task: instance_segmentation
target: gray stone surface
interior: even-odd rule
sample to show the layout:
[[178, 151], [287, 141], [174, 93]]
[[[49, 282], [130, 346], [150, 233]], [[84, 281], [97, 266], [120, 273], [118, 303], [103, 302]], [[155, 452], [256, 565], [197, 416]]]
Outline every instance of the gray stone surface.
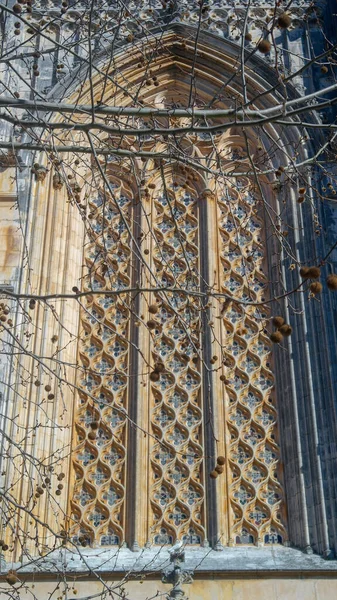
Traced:
[[[258, 547], [225, 548], [222, 552], [207, 548], [186, 548], [184, 570], [193, 571], [194, 576], [212, 574], [212, 576], [222, 576], [233, 574], [252, 576], [260, 574], [276, 574], [285, 575], [304, 574], [337, 576], [337, 561], [328, 561], [315, 554], [305, 554], [299, 550], [280, 546], [276, 547]], [[87, 573], [91, 570], [102, 573], [139, 573], [143, 572], [149, 575], [157, 576], [170, 565], [170, 561], [168, 549], [164, 548], [153, 547], [134, 552], [126, 548], [92, 549], [83, 549], [80, 554], [63, 549], [54, 553], [43, 559], [27, 564], [8, 565], [0, 564], [0, 572], [4, 573], [8, 568], [14, 568], [22, 573], [56, 573], [61, 570], [70, 573]]]

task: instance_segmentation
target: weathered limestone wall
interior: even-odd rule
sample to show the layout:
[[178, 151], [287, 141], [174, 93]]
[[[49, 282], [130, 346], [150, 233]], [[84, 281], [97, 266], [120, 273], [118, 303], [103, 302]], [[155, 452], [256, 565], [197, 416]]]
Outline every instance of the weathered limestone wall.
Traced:
[[[184, 587], [188, 600], [314, 600], [335, 600], [337, 593], [337, 580], [330, 578], [319, 579], [314, 577], [305, 579], [297, 578], [244, 579], [198, 580]], [[125, 584], [126, 598], [131, 600], [143, 600], [155, 597], [166, 598], [160, 595], [168, 592], [172, 587], [155, 580], [144, 582], [137, 580]], [[60, 597], [66, 597], [72, 600], [103, 592], [105, 586], [100, 582], [89, 581], [85, 579], [69, 584], [68, 596], [61, 596], [64, 588], [62, 583], [58, 592]], [[29, 582], [29, 587], [37, 600], [45, 600], [58, 584], [54, 581]], [[117, 580], [105, 580], [109, 585], [112, 581]], [[116, 591], [120, 591], [117, 586]]]

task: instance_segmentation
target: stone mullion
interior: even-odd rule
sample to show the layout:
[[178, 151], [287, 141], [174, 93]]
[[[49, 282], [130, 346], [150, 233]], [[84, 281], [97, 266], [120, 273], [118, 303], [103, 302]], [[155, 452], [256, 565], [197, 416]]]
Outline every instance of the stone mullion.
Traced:
[[[210, 300], [211, 310], [203, 311], [203, 358], [204, 362], [203, 375], [203, 396], [204, 430], [205, 478], [207, 529], [208, 542], [216, 549], [221, 550], [224, 542], [227, 538], [225, 521], [220, 516], [220, 508], [223, 494], [222, 487], [217, 480], [210, 478], [210, 472], [214, 470], [216, 459], [223, 447], [223, 437], [221, 425], [222, 408], [219, 399], [219, 388], [216, 375], [212, 370], [212, 357], [218, 353], [212, 342], [212, 333], [219, 334], [219, 326], [213, 322], [213, 314], [214, 304]], [[215, 215], [215, 200], [212, 194], [206, 193], [200, 203], [200, 230], [199, 234], [201, 255], [200, 271], [201, 275], [201, 292], [207, 292], [205, 282], [212, 288], [218, 270], [217, 251], [217, 242], [216, 237], [213, 233], [217, 222]]]
[[[142, 307], [141, 314], [144, 318], [144, 325], [142, 325], [144, 349], [144, 355], [146, 362], [142, 360], [142, 368], [145, 373], [143, 388], [144, 397], [143, 410], [143, 421], [145, 428], [149, 435], [146, 436], [146, 446], [143, 444], [144, 449], [146, 448], [146, 464], [142, 463], [146, 477], [145, 481], [147, 485], [146, 491], [142, 497], [146, 504], [146, 538], [145, 545], [150, 546], [153, 542], [153, 511], [151, 501], [151, 497], [153, 485], [153, 476], [152, 457], [154, 441], [154, 437], [152, 417], [154, 407], [153, 398], [152, 384], [149, 376], [154, 364], [152, 353], [154, 349], [154, 345], [151, 332], [146, 326], [146, 322], [154, 317], [149, 311], [149, 306], [156, 303], [156, 294], [151, 292], [142, 297]], [[157, 287], [156, 268], [154, 257], [157, 246], [157, 242], [155, 238], [154, 227], [156, 223], [155, 208], [153, 197], [148, 195], [143, 198], [142, 227], [144, 243], [143, 248], [150, 252], [145, 256], [143, 255], [144, 262], [149, 268], [143, 265], [143, 282], [145, 287]], [[146, 218], [145, 213], [152, 213]]]
[[[219, 537], [218, 546], [230, 544], [230, 516], [229, 493], [228, 434], [223, 425], [226, 421], [227, 404], [228, 400], [225, 387], [219, 376], [226, 374], [226, 366], [220, 366], [223, 361], [223, 349], [226, 343], [226, 335], [221, 318], [221, 311], [223, 300], [217, 301], [212, 300], [211, 318], [213, 333], [215, 340], [212, 345], [210, 356], [219, 356], [213, 367], [217, 370], [211, 372], [213, 392], [213, 403], [212, 408], [214, 416], [214, 436], [216, 439], [215, 454], [212, 467], [213, 470], [218, 456], [223, 456], [226, 460], [223, 474], [219, 475], [215, 483], [215, 492], [217, 505], [218, 533]], [[221, 254], [221, 243], [218, 224], [220, 217], [217, 199], [217, 193], [206, 194], [207, 204], [208, 230], [215, 233], [208, 236], [208, 259], [210, 283], [214, 282], [215, 290], [221, 292], [221, 272], [223, 268], [220, 258]]]
[[[146, 433], [151, 431], [149, 423], [149, 381], [147, 373], [151, 355], [149, 333], [144, 324], [143, 316], [147, 315], [147, 306], [144, 295], [136, 294], [132, 305], [133, 315], [131, 315], [131, 340], [135, 346], [131, 349], [130, 372], [131, 377], [130, 396], [130, 416], [134, 423], [129, 424], [130, 445], [128, 449], [129, 459], [129, 486], [131, 498], [128, 498], [127, 513], [129, 517], [127, 527], [129, 527], [128, 538], [131, 549], [136, 550], [144, 546], [148, 541], [148, 533], [149, 511], [148, 503], [149, 495], [149, 435]], [[147, 265], [151, 266], [151, 254], [144, 254], [143, 249], [150, 249], [148, 221], [145, 216], [148, 206], [142, 209], [140, 202], [135, 208], [134, 217], [133, 270], [134, 284], [144, 288], [150, 283]], [[143, 253], [140, 259], [136, 243]], [[145, 241], [141, 244], [140, 237], [141, 232]]]

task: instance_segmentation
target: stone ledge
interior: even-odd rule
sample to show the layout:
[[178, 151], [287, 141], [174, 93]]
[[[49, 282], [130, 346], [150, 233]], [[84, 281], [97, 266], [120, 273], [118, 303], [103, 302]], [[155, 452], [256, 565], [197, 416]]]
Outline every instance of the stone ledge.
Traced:
[[[285, 547], [255, 548], [246, 547], [226, 548], [220, 552], [212, 549], [196, 547], [186, 547], [185, 552], [185, 558], [184, 569], [194, 572], [194, 577], [211, 575], [217, 577], [236, 574], [240, 576], [248, 575], [252, 577], [267, 576], [287, 576], [306, 575], [321, 576], [326, 575], [337, 577], [337, 560], [327, 561], [318, 555], [310, 554], [305, 554], [299, 550]], [[18, 572], [45, 576], [62, 572], [87, 574], [91, 571], [102, 573], [126, 574], [124, 572], [143, 573], [155, 577], [170, 565], [168, 548], [149, 548], [133, 552], [126, 548], [111, 548], [105, 549], [85, 549], [79, 553], [64, 549], [57, 551], [47, 557], [25, 563], [10, 564], [9, 568], [16, 569]], [[7, 568], [3, 561], [0, 565], [0, 574], [6, 574]]]

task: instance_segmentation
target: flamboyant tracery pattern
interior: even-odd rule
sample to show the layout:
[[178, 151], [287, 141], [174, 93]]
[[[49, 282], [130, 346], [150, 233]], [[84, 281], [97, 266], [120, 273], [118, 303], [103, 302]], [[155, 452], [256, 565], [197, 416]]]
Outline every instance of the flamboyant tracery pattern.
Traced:
[[[78, 445], [74, 453], [75, 484], [71, 502], [75, 524], [73, 528], [73, 540], [86, 545], [93, 542], [103, 545], [121, 544], [124, 539], [126, 431], [126, 418], [123, 413], [127, 406], [129, 341], [129, 312], [126, 304], [127, 294], [115, 296], [89, 296], [81, 311], [81, 322], [82, 328], [79, 354], [83, 369], [79, 384], [82, 390], [75, 418], [75, 426]], [[89, 198], [89, 221], [88, 242], [85, 248], [86, 273], [83, 288], [87, 290], [121, 290], [130, 286], [130, 238], [129, 234], [131, 203], [132, 199], [130, 189], [120, 180], [111, 180], [112, 194], [99, 193]]]
[[[199, 352], [200, 307], [197, 300], [186, 294], [167, 292], [154, 295], [159, 311], [153, 316], [156, 326], [151, 335], [151, 357], [154, 363], [162, 365], [158, 381], [151, 382], [151, 427], [159, 441], [152, 444], [151, 453], [152, 477], [151, 497], [152, 519], [151, 536], [155, 544], [169, 543], [178, 538], [189, 544], [199, 544], [205, 539], [203, 509], [204, 492], [202, 468], [202, 418], [201, 383]], [[154, 236], [153, 263], [158, 283], [184, 290], [197, 290], [200, 284], [199, 275], [199, 242], [198, 197], [196, 191], [191, 189], [177, 177], [165, 190], [156, 190], [153, 196], [153, 232]]]
[[[234, 302], [226, 304], [223, 317], [227, 406], [226, 425], [229, 441], [228, 454], [228, 483], [230, 502], [230, 544], [262, 543], [280, 543], [285, 539], [284, 518], [282, 504], [283, 494], [280, 479], [279, 461], [280, 457], [276, 431], [277, 415], [273, 391], [274, 383], [271, 361], [271, 345], [266, 329], [266, 319], [270, 316], [266, 307], [247, 306]], [[267, 294], [267, 280], [264, 274], [264, 251], [263, 224], [258, 211], [261, 205], [259, 192], [247, 178], [233, 179], [227, 178], [222, 190], [217, 193], [217, 208], [218, 212], [221, 283], [224, 292], [242, 300], [262, 302]], [[228, 149], [228, 160], [240, 160], [241, 173], [249, 169], [249, 162], [245, 161], [242, 147]]]
[[[144, 287], [167, 287], [167, 291], [148, 292], [142, 295], [138, 324], [141, 328], [143, 370], [149, 372], [149, 423], [138, 423], [149, 430], [149, 542], [161, 546], [179, 539], [190, 545], [206, 542], [205, 522], [204, 461], [202, 377], [207, 339], [202, 333], [205, 324], [201, 320], [206, 308], [200, 298], [187, 292], [199, 292], [202, 283], [201, 260], [208, 263], [207, 248], [200, 229], [200, 208], [202, 203], [212, 202], [209, 196], [197, 191], [212, 187], [211, 182], [202, 182], [187, 168], [177, 169], [173, 177], [171, 171], [152, 176], [155, 169], [148, 170], [145, 204], [148, 208], [145, 220], [147, 225], [140, 236], [145, 261], [131, 254], [129, 227], [138, 227], [139, 221], [131, 211], [132, 195], [128, 186], [118, 179], [112, 181], [113, 195], [100, 194], [90, 199], [90, 230], [85, 255], [88, 270], [85, 280], [86, 290], [129, 289], [131, 268], [141, 269]], [[276, 429], [277, 416], [273, 391], [274, 382], [271, 365], [271, 344], [265, 328], [268, 317], [268, 308], [249, 306], [233, 301], [221, 310], [222, 340], [216, 340], [223, 360], [223, 370], [216, 364], [215, 373], [225, 375], [225, 386], [227, 457], [226, 477], [220, 478], [216, 484], [226, 486], [230, 503], [230, 544], [279, 543], [285, 539], [283, 500]], [[80, 382], [82, 390], [75, 421], [78, 445], [74, 457], [75, 482], [72, 503], [74, 521], [73, 536], [74, 541], [104, 545], [121, 544], [124, 540], [126, 433], [126, 418], [123, 412], [130, 401], [128, 383], [130, 333], [129, 326], [130, 309], [127, 293], [115, 298], [91, 295], [82, 310], [80, 353], [83, 370]], [[263, 301], [267, 292], [263, 246], [263, 223], [259, 214], [261, 203], [259, 193], [247, 178], [233, 179], [226, 177], [215, 184], [216, 212], [213, 232], [218, 229], [220, 281], [222, 291], [244, 301]], [[228, 156], [221, 152], [224, 162], [240, 161], [240, 170], [245, 168], [244, 150], [240, 147], [230, 149]]]

